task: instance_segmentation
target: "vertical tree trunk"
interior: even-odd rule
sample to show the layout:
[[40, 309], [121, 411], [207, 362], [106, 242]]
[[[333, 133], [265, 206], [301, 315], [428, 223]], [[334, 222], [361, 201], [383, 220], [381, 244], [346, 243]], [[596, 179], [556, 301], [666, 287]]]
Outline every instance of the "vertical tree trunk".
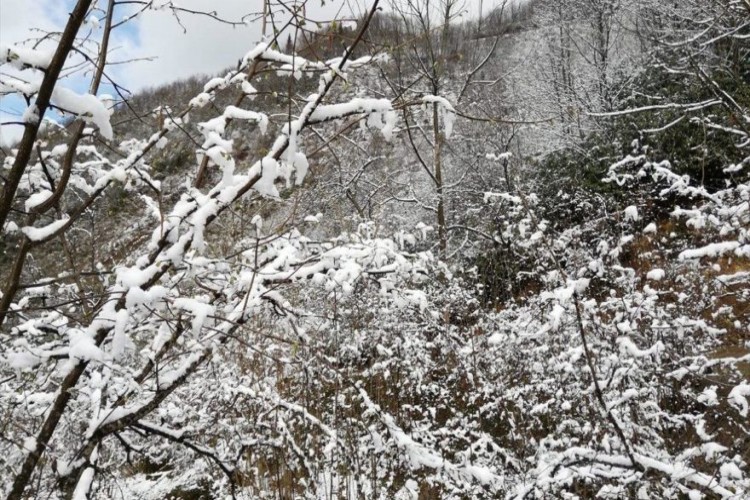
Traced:
[[433, 162], [435, 179], [437, 194], [437, 220], [438, 230], [439, 248], [441, 256], [444, 255], [447, 246], [446, 225], [444, 194], [444, 189], [442, 175], [442, 141], [443, 137], [439, 128], [439, 122], [438, 103], [433, 104], [433, 135], [434, 139]]
[[[433, 164], [437, 196], [437, 217], [439, 248], [440, 255], [444, 257], [447, 246], [446, 221], [444, 188], [442, 170], [442, 147], [444, 138], [440, 131], [438, 104], [434, 102], [432, 119], [434, 144], [433, 157]], [[446, 0], [444, 7], [444, 13], [443, 24], [440, 36], [440, 43], [437, 61], [433, 61], [433, 95], [440, 95], [440, 76], [445, 69], [445, 65], [452, 8], [454, 4], [453, 0]]]

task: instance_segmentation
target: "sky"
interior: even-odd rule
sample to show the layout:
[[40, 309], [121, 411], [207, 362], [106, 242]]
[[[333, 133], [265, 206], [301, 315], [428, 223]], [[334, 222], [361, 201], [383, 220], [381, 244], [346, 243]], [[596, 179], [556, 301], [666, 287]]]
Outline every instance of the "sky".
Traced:
[[[187, 9], [198, 11], [215, 11], [219, 18], [236, 21], [247, 20], [246, 24], [235, 26], [213, 20], [205, 16], [185, 14], [180, 15], [179, 22], [169, 10], [150, 10], [115, 31], [110, 61], [133, 61], [116, 67], [111, 70], [119, 85], [133, 92], [199, 73], [212, 74], [233, 65], [260, 40], [260, 23], [252, 21], [262, 9], [262, 0], [175, 0], [175, 4]], [[75, 4], [75, 0], [0, 0], [0, 44], [17, 44], [39, 35], [41, 30], [61, 30], [66, 22], [68, 13]], [[361, 13], [369, 2], [365, 0], [309, 0], [306, 9], [307, 16], [315, 20], [326, 21], [338, 15], [348, 16]], [[0, 97], [0, 123], [17, 120], [27, 105], [17, 97]], [[0, 129], [0, 144], [8, 144], [20, 137], [23, 128], [19, 126], [3, 125]], [[67, 79], [63, 84], [81, 94], [87, 90], [87, 78], [82, 74]], [[491, 8], [493, 0], [467, 0], [467, 10], [474, 11], [481, 7], [486, 11]], [[129, 7], [120, 7], [116, 12], [115, 21], [128, 14]], [[100, 32], [92, 24], [87, 27], [95, 35]], [[155, 4], [165, 4], [168, 0], [155, 0]], [[106, 0], [97, 0], [102, 6], [106, 6]], [[112, 93], [111, 89], [103, 88], [101, 92]], [[10, 72], [6, 67], [1, 67], [0, 72]]]

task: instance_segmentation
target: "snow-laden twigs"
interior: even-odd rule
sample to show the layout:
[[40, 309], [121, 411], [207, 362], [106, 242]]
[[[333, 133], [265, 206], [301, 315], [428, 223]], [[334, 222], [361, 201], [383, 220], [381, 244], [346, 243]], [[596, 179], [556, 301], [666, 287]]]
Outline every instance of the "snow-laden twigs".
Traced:
[[[14, 491], [23, 491], [43, 449], [49, 441], [69, 403], [68, 391], [74, 387], [93, 361], [102, 361], [100, 347], [116, 323], [121, 334], [125, 326], [117, 319], [125, 308], [140, 308], [159, 299], [159, 295], [149, 296], [152, 288], [171, 266], [182, 262], [186, 251], [193, 246], [202, 247], [204, 226], [260, 181], [272, 186], [277, 172], [269, 166], [279, 160], [289, 147], [295, 148], [296, 135], [309, 123], [310, 117], [330, 88], [336, 77], [346, 66], [351, 47], [344, 58], [321, 79], [321, 93], [314, 97], [284, 138], [277, 141], [269, 154], [246, 176], [236, 176], [231, 172], [225, 173], [225, 182], [196, 203], [184, 200], [175, 207], [173, 214], [178, 220], [176, 224], [169, 219], [164, 226], [157, 229], [151, 253], [137, 260], [137, 266], [119, 274], [117, 282], [110, 290], [110, 294], [120, 299], [105, 306], [82, 335], [87, 339], [86, 349], [77, 349], [78, 354], [69, 363], [57, 396], [51, 406], [50, 412], [37, 438], [37, 449], [26, 456], [24, 469], [16, 478]], [[119, 431], [134, 421], [142, 418], [158, 407], [165, 398], [185, 381], [211, 353], [210, 345], [196, 351], [196, 357], [173, 373], [164, 374], [154, 397], [141, 406], [130, 406], [131, 410], [116, 407], [109, 416], [94, 426], [87, 444], [82, 448], [84, 456], [89, 457], [103, 436]], [[236, 328], [244, 312], [244, 307], [230, 316], [227, 328]], [[202, 326], [206, 313], [195, 314], [194, 333]], [[247, 117], [247, 111], [228, 109], [231, 118]], [[190, 223], [185, 233], [177, 234], [180, 222], [186, 218]], [[301, 160], [288, 154], [285, 159], [302, 168]], [[197, 311], [192, 302], [184, 300], [177, 305], [188, 306], [191, 311]], [[101, 191], [110, 181], [106, 180], [94, 186], [94, 191]], [[124, 318], [125, 322], [132, 321], [135, 317], [133, 311]], [[221, 86], [213, 84], [208, 86], [209, 92]], [[79, 474], [85, 474], [88, 469], [79, 469]], [[79, 476], [75, 483], [80, 483], [84, 476]], [[134, 159], [139, 157], [140, 153], [135, 153]]]
[[365, 390], [359, 387], [359, 394], [368, 412], [376, 416], [382, 423], [400, 451], [406, 458], [412, 469], [428, 468], [452, 476], [458, 481], [475, 481], [493, 490], [499, 490], [504, 486], [505, 482], [504, 478], [493, 471], [483, 466], [469, 463], [465, 464], [455, 464], [446, 460], [438, 453], [417, 442], [396, 423], [392, 416], [387, 414], [376, 404], [370, 398]]
[[[557, 456], [552, 462], [547, 462], [538, 468], [539, 475], [536, 479], [534, 485], [520, 486], [516, 491], [514, 498], [519, 499], [528, 498], [535, 488], [539, 488], [543, 491], [559, 481], [566, 481], [564, 470], [567, 469], [575, 475], [586, 469], [593, 475], [600, 475], [604, 477], [611, 475], [622, 475], [637, 479], [634, 473], [627, 474], [632, 467], [629, 457], [604, 454], [600, 452], [580, 447], [572, 447]], [[695, 485], [701, 488], [712, 492], [722, 498], [736, 498], [736, 493], [723, 487], [712, 477], [698, 472], [682, 464], [670, 464], [639, 454], [635, 454], [634, 458], [644, 471], [657, 472], [675, 480]]]

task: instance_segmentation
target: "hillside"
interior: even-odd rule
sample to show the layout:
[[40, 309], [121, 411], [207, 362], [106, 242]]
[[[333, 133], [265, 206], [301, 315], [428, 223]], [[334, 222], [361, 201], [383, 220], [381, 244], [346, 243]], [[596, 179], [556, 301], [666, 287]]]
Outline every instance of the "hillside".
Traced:
[[[675, 4], [644, 0], [582, 0], [503, 2], [483, 19], [467, 18], [455, 2], [374, 4], [360, 19], [310, 27], [304, 9], [294, 11], [289, 30], [252, 48], [235, 67], [131, 94], [102, 99], [97, 82], [109, 62], [106, 42], [117, 9], [80, 0], [67, 22], [74, 35], [90, 15], [104, 16], [90, 63], [93, 95], [70, 95], [61, 76], [76, 60], [61, 34], [54, 58], [28, 46], [2, 46], [0, 63], [21, 72], [0, 75], [0, 92], [25, 96], [34, 110], [64, 110], [70, 119], [61, 126], [26, 117], [30, 138], [1, 153], [3, 196], [0, 206], [0, 436], [0, 491], [9, 498], [267, 498], [284, 499], [675, 498], [744, 498], [750, 494], [750, 85], [750, 6], [739, 0], [689, 0]], [[69, 46], [91, 51], [85, 39], [72, 38]]]

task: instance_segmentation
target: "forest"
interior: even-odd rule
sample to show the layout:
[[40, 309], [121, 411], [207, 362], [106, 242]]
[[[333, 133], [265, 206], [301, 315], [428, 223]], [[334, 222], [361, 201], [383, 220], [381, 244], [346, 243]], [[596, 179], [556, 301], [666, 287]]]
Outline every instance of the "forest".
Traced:
[[[461, 0], [371, 0], [323, 22], [315, 15], [327, 3], [319, 0], [256, 0], [242, 19], [224, 19], [208, 2], [167, 0], [73, 0], [58, 30], [35, 29], [25, 39], [0, 43], [0, 97], [23, 101], [23, 113], [1, 125], [22, 127], [22, 136], [0, 147], [0, 493], [7, 499], [398, 499], [745, 499], [750, 497], [750, 0], [494, 0], [476, 4]], [[130, 92], [116, 80], [123, 64], [114, 36], [157, 12], [231, 26], [253, 22], [259, 33], [232, 67]]]

